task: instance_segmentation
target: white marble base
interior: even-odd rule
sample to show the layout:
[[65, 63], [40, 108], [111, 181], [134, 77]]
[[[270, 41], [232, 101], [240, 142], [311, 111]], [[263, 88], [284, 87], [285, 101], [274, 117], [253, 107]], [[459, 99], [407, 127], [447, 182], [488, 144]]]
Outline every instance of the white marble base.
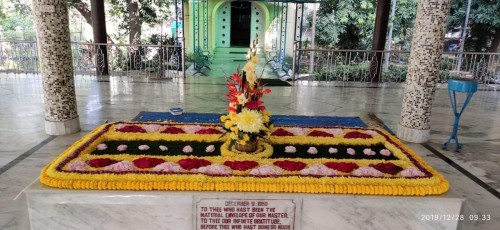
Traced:
[[[196, 229], [196, 202], [203, 198], [212, 199], [244, 200], [249, 199], [285, 199], [292, 200], [296, 204], [294, 229], [298, 230], [339, 229], [457, 229], [458, 220], [446, 220], [447, 216], [459, 215], [464, 199], [452, 192], [443, 195], [420, 197], [398, 196], [377, 196], [326, 194], [270, 193], [217, 192], [131, 191], [66, 190], [50, 188], [36, 182], [25, 190], [29, 217], [30, 229], [136, 229], [140, 230], [151, 229], [164, 229], [187, 230]], [[429, 215], [439, 215], [434, 219]]]
[[409, 142], [416, 143], [424, 143], [428, 141], [430, 136], [430, 129], [426, 130], [422, 130], [409, 128], [401, 125], [402, 124], [398, 124], [397, 133], [397, 137], [402, 140]]
[[50, 135], [63, 135], [75, 133], [80, 131], [80, 125], [79, 118], [77, 117], [75, 118], [70, 120], [53, 122], [54, 121], [49, 121], [45, 120], [45, 129], [47, 134]]

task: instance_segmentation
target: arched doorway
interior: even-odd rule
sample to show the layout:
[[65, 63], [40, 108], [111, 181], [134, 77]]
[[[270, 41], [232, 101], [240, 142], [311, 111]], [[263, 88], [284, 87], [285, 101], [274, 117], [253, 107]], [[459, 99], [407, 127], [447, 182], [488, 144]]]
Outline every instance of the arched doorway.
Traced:
[[264, 12], [259, 3], [247, 1], [228, 1], [223, 3], [217, 8], [215, 10], [216, 21], [215, 28], [215, 47], [249, 47], [252, 41], [258, 36], [258, 46], [262, 48], [264, 44], [265, 18]]
[[248, 47], [248, 44], [250, 44], [251, 25], [251, 3], [247, 1], [232, 1], [231, 4], [231, 12], [230, 41], [230, 47]]

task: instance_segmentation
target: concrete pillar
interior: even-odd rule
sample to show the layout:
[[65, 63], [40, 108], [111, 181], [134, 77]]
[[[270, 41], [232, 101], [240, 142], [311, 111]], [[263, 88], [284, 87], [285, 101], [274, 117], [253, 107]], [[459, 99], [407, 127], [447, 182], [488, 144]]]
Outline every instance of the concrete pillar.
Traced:
[[73, 133], [80, 131], [79, 116], [78, 118], [74, 81], [70, 37], [68, 17], [68, 10], [66, 4], [66, 0], [32, 0], [32, 8], [34, 16], [37, 34], [38, 54], [43, 83], [45, 111], [45, 125], [46, 133], [50, 135], [61, 135]]
[[430, 133], [430, 122], [433, 94], [439, 71], [440, 62], [443, 49], [445, 31], [450, 8], [451, 0], [420, 0], [418, 6], [412, 41], [412, 45], [403, 101], [401, 117], [397, 131], [397, 136], [401, 139], [405, 141], [417, 143], [422, 143], [428, 140]]

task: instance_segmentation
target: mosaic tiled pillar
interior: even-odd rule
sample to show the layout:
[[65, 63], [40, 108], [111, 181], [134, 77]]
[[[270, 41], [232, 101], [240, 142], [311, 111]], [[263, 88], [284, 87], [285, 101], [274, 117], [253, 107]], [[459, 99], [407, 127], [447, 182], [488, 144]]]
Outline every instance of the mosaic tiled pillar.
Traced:
[[37, 40], [40, 69], [42, 75], [43, 83], [45, 111], [45, 125], [46, 133], [50, 135], [63, 135], [78, 132], [80, 127], [77, 109], [74, 82], [71, 48], [67, 6], [65, 0], [32, 0], [32, 8], [35, 20], [37, 35]]
[[414, 28], [410, 58], [403, 102], [401, 116], [397, 132], [397, 136], [403, 140], [416, 143], [422, 143], [428, 140], [430, 132], [430, 122], [433, 92], [439, 72], [440, 61], [443, 50], [444, 38], [447, 20], [450, 8], [451, 0], [420, 0], [418, 6], [416, 19]]

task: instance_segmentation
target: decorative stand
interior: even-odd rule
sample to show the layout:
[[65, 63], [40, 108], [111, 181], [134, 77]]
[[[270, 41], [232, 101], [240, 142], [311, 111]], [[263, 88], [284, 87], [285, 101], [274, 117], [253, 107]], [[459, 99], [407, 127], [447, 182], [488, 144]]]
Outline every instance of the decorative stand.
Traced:
[[[453, 138], [455, 141], [456, 146], [455, 150], [457, 153], [461, 149], [461, 145], [459, 143], [458, 136], [457, 136], [459, 121], [461, 115], [470, 101], [473, 95], [477, 90], [478, 86], [478, 82], [474, 79], [460, 78], [453, 78], [448, 81], [448, 88], [450, 99], [454, 113], [455, 117], [453, 131], [450, 137], [446, 143], [444, 143], [443, 149], [447, 149], [447, 148]], [[460, 92], [467, 93], [467, 96], [463, 105], [459, 113], [457, 106], [456, 92]]]

